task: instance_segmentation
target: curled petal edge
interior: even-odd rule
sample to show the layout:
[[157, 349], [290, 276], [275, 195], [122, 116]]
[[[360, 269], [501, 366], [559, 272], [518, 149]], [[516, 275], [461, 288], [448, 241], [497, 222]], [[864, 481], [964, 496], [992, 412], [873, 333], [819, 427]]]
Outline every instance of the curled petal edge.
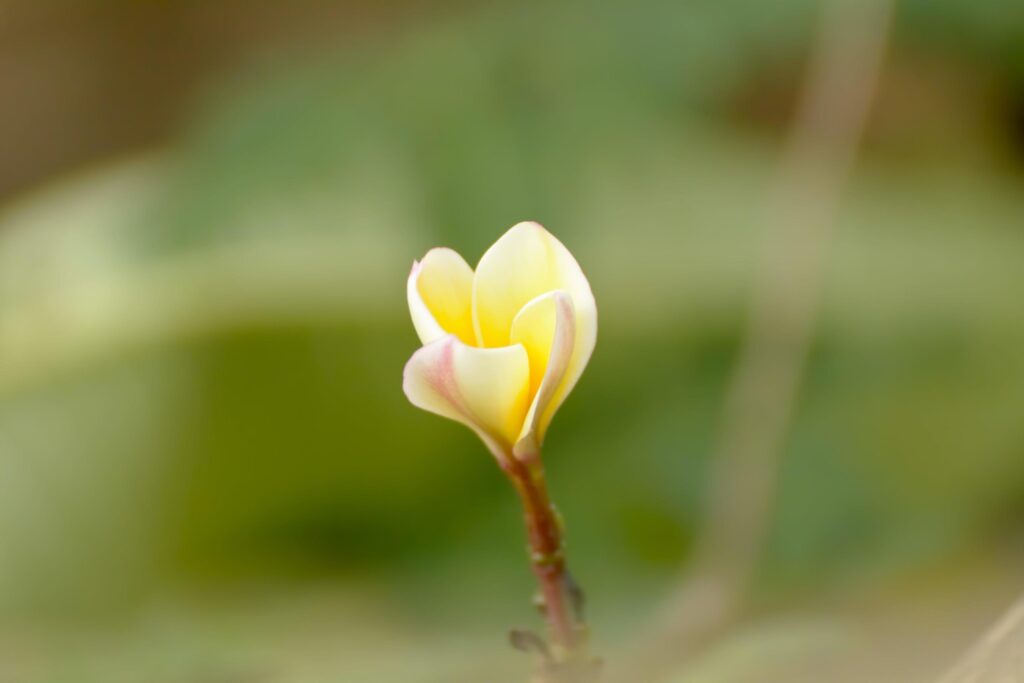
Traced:
[[[522, 344], [527, 352], [533, 375], [542, 371], [513, 452], [518, 457], [525, 457], [538, 451], [543, 440], [545, 426], [541, 419], [558, 408], [552, 402], [563, 399], [566, 392], [560, 392], [571, 364], [576, 338], [576, 316], [572, 297], [565, 291], [557, 290], [540, 295], [527, 303], [514, 319], [511, 330], [511, 342]], [[536, 376], [530, 381], [537, 383]]]
[[453, 335], [446, 335], [417, 350], [406, 364], [403, 375], [403, 389], [410, 402], [422, 409], [459, 422], [471, 428], [499, 459], [507, 457], [516, 441], [528, 408], [529, 366], [526, 350], [519, 344], [490, 349], [477, 348], [465, 344]]
[[[414, 327], [423, 344], [428, 344], [448, 334], [454, 334], [464, 342], [472, 344], [476, 341], [472, 323], [471, 300], [473, 271], [459, 253], [447, 248], [433, 248], [422, 259], [413, 263], [407, 282], [407, 299]], [[421, 290], [420, 281], [426, 272], [433, 284], [436, 310], [432, 310]]]

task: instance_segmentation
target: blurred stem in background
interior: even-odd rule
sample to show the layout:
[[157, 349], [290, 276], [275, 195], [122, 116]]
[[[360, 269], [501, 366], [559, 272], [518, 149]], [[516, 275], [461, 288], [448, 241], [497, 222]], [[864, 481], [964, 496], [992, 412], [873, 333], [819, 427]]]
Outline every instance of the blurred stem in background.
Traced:
[[584, 622], [582, 593], [569, 573], [564, 553], [562, 521], [549, 498], [542, 461], [537, 453], [519, 457], [510, 455], [500, 461], [503, 470], [514, 485], [522, 503], [532, 570], [539, 584], [538, 603], [548, 623], [550, 646], [519, 631], [513, 632], [513, 644], [523, 649], [535, 649], [540, 656], [540, 664], [535, 683], [584, 683], [593, 679], [596, 674], [597, 663], [589, 658], [587, 652], [587, 629]]
[[939, 683], [1004, 683], [1021, 680], [1021, 676], [1024, 671], [1024, 596], [1022, 596], [1007, 612], [967, 653], [946, 675], [942, 677]]
[[827, 247], [843, 190], [855, 160], [881, 70], [892, 15], [891, 0], [826, 0], [822, 5], [818, 34], [810, 59], [808, 77], [776, 181], [774, 204], [767, 213], [763, 260], [755, 280], [746, 333], [726, 395], [722, 425], [712, 466], [708, 507], [694, 564], [635, 659], [627, 663], [626, 680], [649, 680], [699, 653], [737, 618], [769, 526], [782, 454], [810, 350]]

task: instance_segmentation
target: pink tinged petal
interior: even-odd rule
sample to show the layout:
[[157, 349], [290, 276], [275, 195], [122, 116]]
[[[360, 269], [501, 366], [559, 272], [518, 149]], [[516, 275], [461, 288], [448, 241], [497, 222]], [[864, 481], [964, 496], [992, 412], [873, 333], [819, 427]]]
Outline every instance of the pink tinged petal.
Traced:
[[543, 439], [542, 418], [546, 418], [545, 427], [567, 393], [562, 390], [575, 345], [576, 330], [574, 305], [568, 293], [559, 290], [541, 295], [525, 305], [513, 321], [511, 328], [511, 342], [520, 344], [526, 349], [530, 366], [530, 390], [531, 402], [516, 447], [517, 454], [524, 455], [527, 451], [536, 450]]
[[498, 458], [508, 453], [519, 435], [527, 409], [530, 378], [529, 363], [526, 350], [520, 345], [491, 349], [473, 347], [463, 343], [453, 335], [447, 335], [432, 342], [415, 352], [405, 367], [403, 385], [404, 393], [415, 406], [462, 423], [472, 428]]
[[407, 294], [410, 311], [414, 326], [422, 342], [426, 344], [452, 333], [467, 344], [475, 344], [471, 307], [473, 271], [459, 254], [448, 248], [437, 248], [429, 251], [421, 261], [414, 263], [407, 284]]
[[573, 298], [575, 313], [574, 326], [575, 334], [572, 353], [562, 378], [546, 407], [541, 411], [537, 429], [540, 441], [542, 441], [555, 414], [576, 385], [583, 373], [589, 361], [596, 343], [597, 327], [596, 306], [595, 308], [592, 295], [589, 299], [589, 308], [580, 308], [579, 299]]

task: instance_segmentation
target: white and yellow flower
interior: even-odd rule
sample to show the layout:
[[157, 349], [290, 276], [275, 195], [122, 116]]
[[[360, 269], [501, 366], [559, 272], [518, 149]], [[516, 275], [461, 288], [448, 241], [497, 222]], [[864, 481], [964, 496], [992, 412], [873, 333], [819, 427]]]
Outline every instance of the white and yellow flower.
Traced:
[[553, 416], [577, 382], [594, 350], [597, 330], [596, 305], [588, 282], [571, 253], [540, 224], [525, 221], [514, 226], [485, 253], [474, 271], [458, 253], [446, 248], [434, 248], [412, 267], [406, 290], [414, 326], [424, 346], [415, 352], [405, 367], [403, 388], [410, 401], [418, 407], [472, 427], [499, 460], [514, 455], [520, 457], [537, 452]]

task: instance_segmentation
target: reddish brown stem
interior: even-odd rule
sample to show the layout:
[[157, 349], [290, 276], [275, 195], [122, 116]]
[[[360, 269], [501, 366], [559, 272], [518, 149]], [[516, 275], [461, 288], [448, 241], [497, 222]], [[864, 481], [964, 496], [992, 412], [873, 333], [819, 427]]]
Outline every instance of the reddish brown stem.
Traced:
[[532, 569], [539, 585], [543, 611], [549, 626], [553, 657], [559, 662], [581, 658], [585, 644], [583, 625], [577, 608], [574, 585], [568, 573], [562, 546], [562, 525], [548, 495], [542, 464], [537, 456], [518, 458], [511, 456], [502, 463], [502, 467], [514, 485], [522, 502]]

